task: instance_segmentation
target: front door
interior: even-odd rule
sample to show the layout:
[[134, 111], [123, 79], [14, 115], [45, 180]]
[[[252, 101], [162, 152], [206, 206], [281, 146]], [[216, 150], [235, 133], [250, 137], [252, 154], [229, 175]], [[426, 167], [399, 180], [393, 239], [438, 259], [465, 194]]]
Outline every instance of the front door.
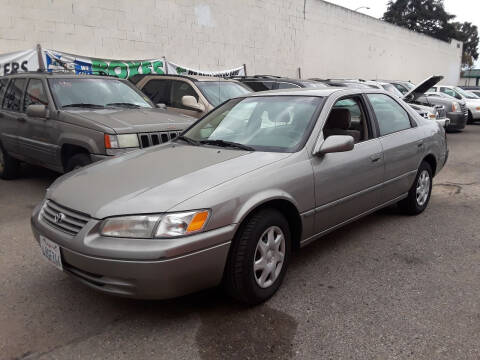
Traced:
[[354, 149], [346, 152], [332, 153], [312, 157], [312, 165], [314, 172], [316, 209], [315, 214], [315, 227], [317, 233], [322, 233], [375, 208], [381, 203], [380, 190], [384, 175], [384, 166], [382, 148], [379, 140], [375, 138], [365, 101], [361, 96], [345, 97], [337, 101], [331, 110], [323, 130], [324, 139], [334, 135], [351, 135], [355, 141]]
[[31, 78], [28, 82], [25, 92], [22, 108], [22, 116], [24, 120], [19, 123], [18, 130], [18, 138], [21, 155], [31, 160], [36, 163], [47, 165], [57, 165], [60, 163], [58, 147], [55, 140], [58, 133], [56, 127], [57, 121], [51, 119], [28, 116], [25, 111], [29, 105], [44, 105], [48, 107], [48, 100], [44, 85], [41, 79], [37, 79]]

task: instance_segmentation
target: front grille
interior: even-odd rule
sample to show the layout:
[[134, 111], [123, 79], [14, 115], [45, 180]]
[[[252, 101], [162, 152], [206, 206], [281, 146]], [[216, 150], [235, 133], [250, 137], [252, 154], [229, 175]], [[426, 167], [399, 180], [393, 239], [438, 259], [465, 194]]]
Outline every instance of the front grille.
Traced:
[[140, 145], [143, 149], [144, 148], [161, 144], [169, 141], [177, 137], [180, 133], [180, 131], [174, 130], [172, 131], [165, 132], [143, 133], [139, 134]]
[[465, 116], [466, 117], [468, 117], [468, 110], [466, 104], [464, 104], [460, 103], [461, 110], [462, 112]]
[[90, 219], [89, 216], [67, 208], [57, 204], [50, 200], [47, 200], [43, 206], [41, 212], [40, 216], [43, 221], [52, 227], [56, 229], [60, 230], [73, 236], [78, 234], [80, 232]]

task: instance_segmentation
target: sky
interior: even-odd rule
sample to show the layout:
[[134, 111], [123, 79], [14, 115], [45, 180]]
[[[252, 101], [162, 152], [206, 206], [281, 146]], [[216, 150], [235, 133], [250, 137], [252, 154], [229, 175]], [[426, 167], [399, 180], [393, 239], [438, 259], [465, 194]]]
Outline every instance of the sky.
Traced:
[[[444, 0], [444, 6], [447, 12], [457, 16], [453, 21], [464, 22], [466, 21], [471, 22], [480, 29], [480, 0]], [[382, 17], [386, 10], [388, 1], [386, 0], [326, 0], [326, 1], [354, 10], [360, 7], [364, 7], [357, 11], [367, 15], [378, 18]], [[480, 56], [476, 63], [476, 67], [480, 69]]]

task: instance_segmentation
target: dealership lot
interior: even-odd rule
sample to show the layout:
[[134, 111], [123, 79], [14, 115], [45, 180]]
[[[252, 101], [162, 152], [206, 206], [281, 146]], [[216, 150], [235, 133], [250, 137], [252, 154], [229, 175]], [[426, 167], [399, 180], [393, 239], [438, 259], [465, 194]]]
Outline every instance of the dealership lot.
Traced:
[[463, 132], [449, 134], [450, 157], [446, 166], [436, 179], [431, 202], [426, 212], [416, 217], [399, 216], [394, 207], [384, 210], [354, 223], [301, 250], [294, 258], [282, 288], [269, 302], [253, 309], [238, 305], [218, 291], [212, 290], [170, 301], [139, 301], [116, 298], [97, 293], [58, 271], [43, 259], [30, 231], [29, 217], [33, 208], [42, 198], [45, 190], [58, 175], [40, 168], [24, 167], [21, 180], [0, 181], [0, 274], [0, 353], [2, 359], [165, 358], [188, 358], [219, 359], [238, 356], [253, 358], [360, 358], [477, 359], [480, 355], [480, 266], [480, 240], [478, 218], [480, 207], [480, 125], [469, 125]]

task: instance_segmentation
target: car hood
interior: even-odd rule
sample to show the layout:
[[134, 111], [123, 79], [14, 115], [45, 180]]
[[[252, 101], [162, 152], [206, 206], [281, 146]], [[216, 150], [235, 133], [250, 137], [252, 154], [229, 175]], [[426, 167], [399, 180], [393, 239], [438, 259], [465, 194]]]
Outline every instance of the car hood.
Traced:
[[403, 99], [408, 102], [414, 101], [416, 100], [431, 88], [434, 86], [444, 78], [443, 76], [432, 76], [423, 81], [403, 96]]
[[155, 213], [167, 211], [176, 205], [198, 194], [230, 180], [287, 157], [289, 153], [252, 152], [208, 146], [193, 146], [176, 143], [169, 143], [144, 150], [139, 150], [105, 161], [99, 162], [65, 175], [57, 180], [47, 191], [48, 198], [68, 208], [88, 214], [95, 218], [100, 219], [111, 216], [130, 214]]
[[61, 110], [101, 124], [112, 129], [118, 134], [125, 133], [156, 132], [158, 131], [182, 130], [189, 126], [195, 119], [186, 115], [180, 114], [167, 110], [154, 108], [138, 109], [110, 108], [102, 109], [75, 109]]

